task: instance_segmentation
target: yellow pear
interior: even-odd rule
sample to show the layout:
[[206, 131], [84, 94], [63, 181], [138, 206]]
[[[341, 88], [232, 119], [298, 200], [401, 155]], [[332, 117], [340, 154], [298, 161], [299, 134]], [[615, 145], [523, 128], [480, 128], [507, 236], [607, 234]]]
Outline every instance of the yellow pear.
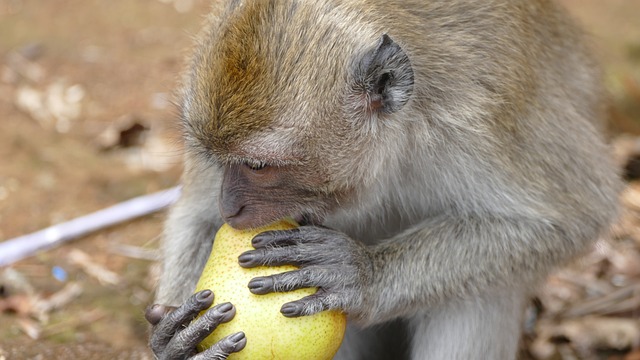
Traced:
[[265, 227], [248, 230], [237, 230], [226, 224], [222, 226], [216, 235], [211, 254], [196, 288], [196, 292], [207, 289], [212, 290], [215, 296], [214, 305], [226, 302], [232, 303], [236, 309], [236, 315], [230, 322], [221, 324], [211, 335], [201, 342], [200, 349], [206, 349], [224, 337], [239, 331], [244, 331], [247, 339], [246, 347], [241, 351], [230, 356], [230, 360], [250, 359], [255, 360], [328, 360], [333, 358], [343, 340], [347, 317], [339, 311], [326, 311], [314, 315], [288, 319], [279, 312], [283, 304], [316, 293], [316, 288], [306, 288], [289, 292], [260, 295], [251, 294], [247, 286], [252, 278], [295, 270], [295, 266], [259, 267], [247, 269], [241, 267], [238, 262], [239, 255], [246, 251], [254, 249], [250, 243], [254, 236], [264, 231], [293, 229], [298, 225], [291, 220], [283, 220]]

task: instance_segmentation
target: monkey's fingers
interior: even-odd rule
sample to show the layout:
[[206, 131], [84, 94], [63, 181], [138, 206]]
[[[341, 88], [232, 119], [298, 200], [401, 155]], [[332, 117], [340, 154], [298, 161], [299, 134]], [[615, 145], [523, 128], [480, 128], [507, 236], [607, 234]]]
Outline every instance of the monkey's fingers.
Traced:
[[288, 247], [262, 248], [243, 252], [238, 258], [239, 263], [242, 267], [249, 268], [260, 266], [278, 266], [287, 264], [290, 265], [300, 266], [306, 263], [301, 255], [303, 249], [298, 246], [292, 246]]
[[261, 295], [273, 292], [284, 292], [291, 291], [302, 288], [315, 287], [329, 287], [335, 284], [335, 280], [338, 275], [335, 270], [331, 270], [325, 267], [314, 266], [310, 266], [301, 269], [277, 274], [270, 276], [253, 278], [248, 285], [251, 292], [258, 295]]
[[344, 234], [326, 227], [320, 226], [309, 225], [287, 230], [276, 230], [263, 232], [255, 236], [252, 240], [252, 244], [256, 249], [265, 248], [284, 247], [296, 245], [311, 244], [333, 244], [338, 239], [342, 239], [346, 238]]
[[[235, 315], [235, 309], [233, 305], [229, 303], [223, 303], [213, 307], [206, 312], [199, 318], [176, 334], [170, 341], [163, 352], [163, 357], [170, 359], [178, 359], [183, 358], [193, 352], [196, 346], [222, 323], [230, 321]], [[230, 339], [222, 340], [223, 344], [219, 345], [220, 350], [234, 349], [236, 343], [244, 337], [244, 333], [242, 336], [233, 337]]]
[[[166, 346], [172, 339], [179, 330], [185, 326], [195, 318], [199, 312], [208, 308], [212, 305], [214, 297], [213, 293], [209, 290], [203, 290], [193, 295], [182, 305], [162, 318], [153, 330], [153, 333], [150, 339], [150, 345], [155, 354], [163, 353]], [[153, 321], [156, 319], [151, 316]]]
[[158, 324], [167, 314], [175, 310], [177, 308], [175, 307], [158, 304], [154, 304], [146, 308], [145, 315], [146, 319], [150, 324], [154, 326]]
[[307, 296], [299, 300], [287, 303], [282, 306], [280, 312], [287, 317], [296, 317], [312, 315], [323, 311], [340, 308], [340, 297], [336, 294], [323, 291], [323, 289], [319, 289], [315, 294]]
[[241, 351], [246, 345], [247, 340], [243, 332], [238, 332], [222, 339], [207, 350], [188, 359], [191, 360], [225, 360], [232, 353]]
[[263, 248], [269, 246], [287, 246], [294, 245], [302, 241], [303, 237], [302, 239], [300, 228], [296, 228], [288, 230], [276, 230], [263, 232], [255, 236], [252, 240], [252, 246], [257, 249], [258, 248]]

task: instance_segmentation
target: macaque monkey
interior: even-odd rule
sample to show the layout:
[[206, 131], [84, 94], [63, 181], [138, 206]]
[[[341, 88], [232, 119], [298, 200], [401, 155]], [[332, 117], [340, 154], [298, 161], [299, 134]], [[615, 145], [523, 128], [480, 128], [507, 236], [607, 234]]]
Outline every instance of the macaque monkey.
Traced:
[[256, 250], [243, 253], [238, 260], [242, 267], [294, 264], [300, 270], [254, 279], [246, 285], [255, 295], [318, 286], [318, 293], [281, 306], [286, 317], [304, 316], [336, 308], [349, 315], [350, 325], [336, 359], [457, 359], [506, 360], [516, 358], [523, 308], [535, 286], [556, 266], [576, 257], [604, 232], [615, 216], [619, 180], [599, 130], [604, 111], [601, 81], [580, 33], [562, 8], [550, 0], [230, 0], [217, 3], [197, 42], [180, 101], [186, 151], [183, 194], [166, 222], [163, 270], [155, 303], [146, 313], [153, 327], [150, 344], [159, 359], [225, 359], [251, 341], [242, 332], [230, 335], [205, 352], [197, 353], [194, 346], [220, 323], [233, 319], [234, 304], [220, 304], [191, 324], [195, 314], [211, 305], [215, 294], [207, 290], [193, 295], [195, 284], [212, 247], [213, 234], [224, 221], [237, 228], [258, 227], [288, 216], [304, 225], [296, 230], [265, 232], [252, 239]]

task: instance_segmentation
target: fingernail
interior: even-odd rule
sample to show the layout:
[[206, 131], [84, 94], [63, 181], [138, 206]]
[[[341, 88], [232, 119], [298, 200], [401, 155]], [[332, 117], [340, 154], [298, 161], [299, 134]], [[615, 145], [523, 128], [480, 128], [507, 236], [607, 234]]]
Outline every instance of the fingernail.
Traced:
[[263, 286], [264, 282], [264, 278], [263, 278], [257, 277], [259, 278], [254, 278], [249, 282], [248, 286], [250, 289], [259, 288]]
[[299, 311], [298, 307], [294, 304], [288, 303], [289, 304], [284, 304], [281, 308], [281, 312], [284, 316], [291, 317], [299, 315]]
[[207, 299], [213, 294], [211, 290], [204, 290], [199, 293], [198, 292], [197, 298], [199, 301], [203, 301]]
[[230, 311], [233, 309], [233, 305], [231, 303], [227, 302], [228, 303], [225, 303], [218, 305], [217, 309], [222, 313], [225, 313]]
[[261, 277], [259, 278], [255, 278], [250, 281], [248, 285], [249, 289], [252, 293], [262, 295], [265, 290], [270, 289], [273, 287], [273, 280], [270, 278]]
[[239, 332], [230, 336], [229, 339], [234, 342], [238, 342], [245, 338], [245, 334], [243, 332]]
[[265, 236], [261, 234], [260, 234], [256, 236], [252, 239], [252, 245], [255, 247], [260, 246], [263, 241], [265, 240]]
[[250, 252], [245, 252], [238, 257], [239, 263], [244, 264], [252, 262], [252, 261], [254, 257], [252, 253]]

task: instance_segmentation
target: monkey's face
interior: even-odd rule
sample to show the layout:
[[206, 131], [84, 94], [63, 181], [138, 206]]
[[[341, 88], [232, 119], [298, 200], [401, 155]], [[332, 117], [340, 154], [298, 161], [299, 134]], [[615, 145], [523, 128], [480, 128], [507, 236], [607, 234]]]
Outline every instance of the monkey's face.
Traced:
[[343, 24], [333, 21], [336, 9], [315, 6], [313, 2], [256, 2], [237, 3], [214, 24], [196, 51], [183, 96], [182, 111], [185, 121], [187, 145], [224, 168], [220, 207], [225, 221], [238, 228], [256, 227], [289, 215], [299, 221], [317, 223], [338, 204], [348, 202], [355, 192], [380, 169], [383, 156], [380, 138], [372, 137], [371, 130], [401, 108], [408, 101], [413, 89], [413, 72], [407, 55], [389, 36], [357, 27], [349, 28], [360, 14], [353, 13], [354, 19]]
[[236, 228], [247, 228], [260, 226], [284, 217], [291, 217], [303, 224], [320, 224], [324, 216], [335, 204], [336, 195], [317, 191], [323, 187], [319, 184], [324, 181], [319, 175], [306, 171], [302, 166], [281, 166], [259, 165], [246, 162], [225, 166], [220, 197], [220, 208], [224, 221]]

